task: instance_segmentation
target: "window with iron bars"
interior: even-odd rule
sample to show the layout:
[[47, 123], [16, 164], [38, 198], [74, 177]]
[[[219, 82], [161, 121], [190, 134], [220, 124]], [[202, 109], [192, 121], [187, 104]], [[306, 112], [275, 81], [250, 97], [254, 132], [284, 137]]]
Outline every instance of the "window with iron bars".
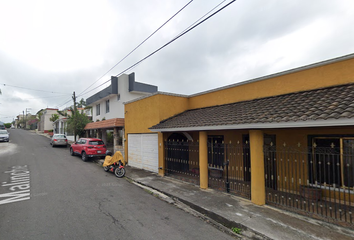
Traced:
[[312, 140], [312, 152], [309, 164], [309, 178], [312, 184], [330, 185], [334, 187], [347, 187], [354, 188], [354, 138], [344, 137], [314, 137]]

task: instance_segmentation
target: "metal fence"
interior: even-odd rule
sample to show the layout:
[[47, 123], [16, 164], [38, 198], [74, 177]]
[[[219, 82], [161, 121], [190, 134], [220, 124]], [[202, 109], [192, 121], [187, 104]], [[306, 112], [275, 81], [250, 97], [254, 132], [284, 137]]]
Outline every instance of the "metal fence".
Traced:
[[166, 175], [177, 178], [184, 181], [190, 182], [195, 184], [199, 184], [199, 142], [188, 141], [170, 140], [165, 142], [165, 147]]
[[216, 142], [208, 142], [208, 156], [209, 178], [209, 187], [215, 189], [228, 192], [251, 200], [251, 188], [250, 190], [251, 177], [249, 143], [243, 144], [239, 142], [234, 144], [230, 142], [228, 143], [214, 141]]
[[264, 155], [266, 194], [266, 204], [273, 205], [306, 215], [342, 225], [353, 227], [354, 196], [353, 183], [354, 170], [353, 165], [354, 155], [352, 149], [346, 149], [342, 147], [319, 147], [315, 145], [307, 148], [295, 147], [288, 147], [284, 144], [283, 146], [264, 146]]
[[[222, 191], [226, 191], [245, 198], [250, 199], [251, 195], [250, 184], [250, 169], [249, 144], [234, 144], [230, 143], [226, 144], [223, 142], [208, 142], [208, 182], [210, 188]], [[198, 185], [200, 181], [199, 168], [199, 142], [185, 141], [170, 140], [165, 142], [166, 168], [166, 175], [185, 181], [190, 182]]]

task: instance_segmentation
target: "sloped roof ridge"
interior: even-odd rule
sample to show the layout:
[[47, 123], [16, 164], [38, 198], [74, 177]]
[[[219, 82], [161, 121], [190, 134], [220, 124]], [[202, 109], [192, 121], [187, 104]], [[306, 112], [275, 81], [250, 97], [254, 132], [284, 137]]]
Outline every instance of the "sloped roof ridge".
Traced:
[[263, 100], [269, 99], [282, 97], [284, 96], [288, 96], [296, 94], [311, 92], [314, 92], [327, 89], [331, 89], [341, 87], [352, 85], [354, 86], [354, 83], [349, 83], [345, 84], [342, 84], [326, 87], [319, 88], [301, 91], [294, 92], [277, 95], [273, 96], [263, 97], [247, 100], [240, 101], [229, 103], [215, 105], [197, 108], [193, 109], [189, 109], [183, 112], [186, 112], [195, 110], [199, 110], [224, 106], [232, 105], [237, 104], [250, 102], [254, 101]]
[[[327, 87], [325, 87], [309, 90], [295, 92], [273, 96], [266, 97], [249, 100], [242, 101], [230, 103], [197, 108], [193, 109], [189, 109], [161, 121], [157, 124], [149, 128], [150, 129], [154, 129], [158, 127], [158, 125], [163, 124], [168, 121], [178, 117], [182, 115], [185, 115], [191, 112], [197, 112], [210, 109], [216, 109], [221, 107], [225, 107], [235, 105], [241, 105], [245, 103], [254, 103], [258, 101], [265, 101], [273, 99], [285, 98], [283, 97], [298, 95], [296, 94], [306, 95], [306, 93], [314, 93], [314, 94], [311, 95], [316, 95], [315, 93], [317, 93], [321, 94], [320, 91], [327, 90], [336, 89], [337, 87], [340, 91], [340, 89], [347, 86], [351, 86], [350, 90], [351, 89], [354, 89], [354, 83], [351, 83], [347, 84], [343, 84]], [[354, 92], [353, 90], [353, 94], [354, 96]]]

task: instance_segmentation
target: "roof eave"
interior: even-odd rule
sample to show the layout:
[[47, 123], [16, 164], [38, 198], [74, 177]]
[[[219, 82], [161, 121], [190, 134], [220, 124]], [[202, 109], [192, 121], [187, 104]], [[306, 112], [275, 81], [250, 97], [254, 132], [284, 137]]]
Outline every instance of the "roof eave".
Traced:
[[286, 122], [272, 123], [259, 123], [241, 124], [225, 125], [205, 126], [173, 128], [168, 128], [152, 129], [148, 129], [153, 132], [173, 132], [196, 131], [202, 131], [225, 130], [230, 130], [253, 129], [271, 129], [292, 128], [296, 128], [319, 127], [329, 127], [350, 126], [354, 126], [354, 119], [328, 119], [330, 120], [307, 121]]

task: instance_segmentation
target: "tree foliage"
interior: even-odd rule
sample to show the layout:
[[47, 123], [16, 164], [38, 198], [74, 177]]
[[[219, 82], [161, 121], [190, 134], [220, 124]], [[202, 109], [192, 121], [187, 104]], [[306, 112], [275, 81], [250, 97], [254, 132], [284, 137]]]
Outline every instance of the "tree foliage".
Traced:
[[72, 116], [68, 116], [67, 127], [68, 127], [68, 131], [72, 131], [74, 134], [74, 136], [78, 135], [81, 137], [83, 137], [85, 133], [85, 131], [84, 129], [86, 125], [87, 124], [91, 122], [86, 114], [77, 110], [75, 112], [72, 108], [73, 115], [72, 113]]
[[41, 119], [41, 117], [43, 114], [44, 109], [39, 110], [36, 114], [37, 117], [40, 121]]
[[54, 122], [59, 119], [59, 115], [57, 114], [52, 114], [52, 116], [49, 120], [53, 122]]
[[86, 102], [83, 98], [77, 103], [77, 107], [80, 108], [85, 108], [86, 104]]
[[68, 115], [66, 110], [62, 111], [58, 110], [56, 111], [62, 116], [63, 116], [67, 117]]

